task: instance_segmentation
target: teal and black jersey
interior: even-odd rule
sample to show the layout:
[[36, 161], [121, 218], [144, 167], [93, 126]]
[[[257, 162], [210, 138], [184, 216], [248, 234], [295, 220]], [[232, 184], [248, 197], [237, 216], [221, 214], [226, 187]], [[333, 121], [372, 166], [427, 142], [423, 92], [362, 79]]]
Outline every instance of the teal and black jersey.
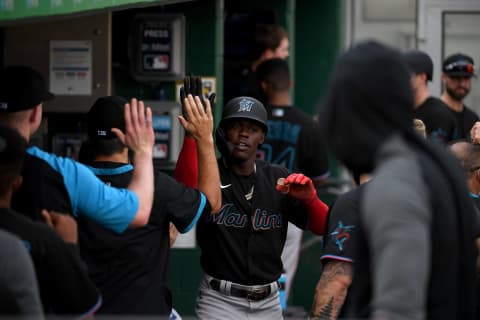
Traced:
[[87, 167], [68, 158], [59, 157], [34, 147], [27, 149], [27, 155], [22, 170], [23, 182], [22, 186], [14, 195], [12, 201], [12, 208], [37, 221], [43, 221], [41, 214], [41, 209], [53, 210], [59, 212], [71, 214], [75, 217], [86, 216], [113, 231], [121, 233], [128, 227], [135, 216], [139, 205], [138, 197], [132, 192], [126, 189], [117, 189], [106, 185], [95, 176]]
[[[99, 312], [105, 314], [168, 315], [172, 307], [172, 296], [167, 282], [170, 251], [169, 240], [169, 225], [171, 221], [181, 233], [187, 232], [193, 228], [202, 213], [210, 215], [210, 207], [203, 193], [195, 189], [189, 188], [163, 173], [156, 171], [155, 176], [155, 190], [153, 206], [148, 224], [144, 227], [126, 230], [123, 234], [118, 234], [103, 227], [94, 220], [86, 216], [82, 216], [79, 220], [79, 241], [82, 256], [88, 267], [90, 276], [101, 291], [104, 299], [103, 305]], [[133, 166], [129, 164], [106, 162], [92, 162], [89, 167], [104, 183], [119, 188], [127, 186], [132, 178]]]

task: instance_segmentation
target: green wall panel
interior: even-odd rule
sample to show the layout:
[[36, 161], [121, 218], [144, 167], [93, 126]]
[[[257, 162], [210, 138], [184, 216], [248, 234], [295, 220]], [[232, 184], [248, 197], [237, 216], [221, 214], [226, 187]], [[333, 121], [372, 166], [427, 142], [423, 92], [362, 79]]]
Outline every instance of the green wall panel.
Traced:
[[166, 2], [165, 0], [0, 0], [0, 21], [34, 17], [68, 14], [115, 7], [130, 5], [150, 5], [152, 4]]
[[296, 30], [295, 34], [296, 44], [295, 50], [296, 54], [295, 69], [295, 102], [298, 107], [309, 113], [313, 114], [317, 112], [318, 105], [325, 92], [329, 77], [336, 59], [341, 47], [341, 1], [297, 1], [296, 6]]
[[[330, 75], [337, 57], [340, 51], [342, 40], [341, 34], [342, 16], [341, 1], [296, 1], [295, 46], [295, 105], [308, 113], [313, 114], [317, 113], [322, 99], [327, 88]], [[303, 307], [306, 311], [310, 310], [316, 284], [319, 278], [321, 271], [320, 257], [321, 253], [321, 241], [314, 241], [318, 238], [305, 231], [302, 243], [303, 248], [300, 258], [295, 280], [292, 287], [289, 299], [289, 305]], [[330, 169], [333, 177], [337, 175], [337, 165], [335, 161], [331, 161]], [[328, 204], [334, 199], [322, 197]]]

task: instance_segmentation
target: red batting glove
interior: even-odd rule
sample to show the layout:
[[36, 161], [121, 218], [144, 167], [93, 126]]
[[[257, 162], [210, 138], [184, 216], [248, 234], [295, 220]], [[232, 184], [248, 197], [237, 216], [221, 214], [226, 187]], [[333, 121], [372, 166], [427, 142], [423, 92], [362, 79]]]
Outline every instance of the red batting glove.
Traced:
[[277, 183], [276, 189], [280, 192], [289, 194], [293, 197], [303, 201], [308, 201], [315, 197], [316, 197], [316, 191], [313, 183], [311, 179], [303, 174], [296, 173], [291, 174], [283, 180], [283, 185]]
[[293, 197], [303, 201], [306, 207], [308, 215], [308, 219], [307, 228], [314, 233], [319, 235], [323, 235], [325, 231], [326, 221], [329, 207], [318, 198], [314, 185], [310, 178], [302, 174], [295, 174], [291, 174], [282, 181], [276, 185], [276, 190], [283, 193], [288, 193]]

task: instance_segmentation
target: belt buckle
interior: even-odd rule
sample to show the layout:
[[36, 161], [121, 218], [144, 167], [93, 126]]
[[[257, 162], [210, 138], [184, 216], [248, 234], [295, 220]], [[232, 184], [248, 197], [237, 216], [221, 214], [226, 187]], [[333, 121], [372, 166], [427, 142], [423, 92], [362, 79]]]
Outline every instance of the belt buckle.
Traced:
[[252, 301], [259, 301], [265, 299], [267, 295], [268, 287], [264, 287], [262, 288], [258, 288], [254, 289], [249, 293], [247, 295], [247, 300]]

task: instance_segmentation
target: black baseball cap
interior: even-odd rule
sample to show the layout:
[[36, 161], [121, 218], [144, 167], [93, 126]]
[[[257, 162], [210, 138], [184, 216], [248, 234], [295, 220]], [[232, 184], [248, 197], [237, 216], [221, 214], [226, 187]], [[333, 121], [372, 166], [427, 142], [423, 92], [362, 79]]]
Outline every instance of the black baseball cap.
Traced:
[[123, 132], [125, 131], [124, 105], [129, 102], [125, 98], [118, 96], [105, 96], [97, 99], [87, 114], [88, 128], [88, 136], [92, 139], [107, 139], [118, 138], [111, 130], [113, 128], [117, 128]]
[[33, 69], [27, 66], [9, 66], [0, 71], [0, 112], [16, 112], [31, 109], [39, 104], [54, 98], [54, 95], [47, 90], [46, 82], [40, 73]]
[[475, 71], [474, 60], [470, 56], [460, 53], [456, 53], [449, 56], [444, 60], [443, 65], [443, 71], [447, 76], [452, 77], [469, 77], [476, 76]]
[[418, 50], [408, 50], [403, 55], [405, 60], [411, 72], [415, 74], [420, 74], [425, 73], [427, 76], [427, 80], [431, 82], [433, 75], [433, 62], [428, 54], [422, 51]]

